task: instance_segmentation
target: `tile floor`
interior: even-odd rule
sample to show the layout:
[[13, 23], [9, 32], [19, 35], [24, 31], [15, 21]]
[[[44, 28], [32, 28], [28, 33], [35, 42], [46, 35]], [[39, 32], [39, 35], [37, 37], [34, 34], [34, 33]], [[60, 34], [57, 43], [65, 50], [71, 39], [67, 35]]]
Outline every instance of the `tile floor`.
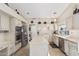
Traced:
[[49, 44], [49, 52], [50, 56], [65, 56], [65, 54], [64, 53], [59, 50], [61, 49], [56, 48], [52, 48]]

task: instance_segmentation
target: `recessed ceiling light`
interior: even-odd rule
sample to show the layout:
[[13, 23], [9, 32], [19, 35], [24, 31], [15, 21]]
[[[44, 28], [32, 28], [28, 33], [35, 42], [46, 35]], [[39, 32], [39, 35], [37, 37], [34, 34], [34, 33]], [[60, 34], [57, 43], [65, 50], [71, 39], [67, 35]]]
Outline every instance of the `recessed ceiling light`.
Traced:
[[54, 21], [55, 23], [57, 19], [54, 19]]

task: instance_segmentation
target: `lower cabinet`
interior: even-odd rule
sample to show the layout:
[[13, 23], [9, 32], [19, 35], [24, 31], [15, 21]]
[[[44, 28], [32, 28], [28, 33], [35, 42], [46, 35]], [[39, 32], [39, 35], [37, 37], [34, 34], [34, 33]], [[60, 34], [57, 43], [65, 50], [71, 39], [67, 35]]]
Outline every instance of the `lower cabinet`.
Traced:
[[55, 43], [59, 48], [59, 37], [55, 36], [53, 38], [54, 45]]
[[65, 43], [64, 42], [65, 53], [69, 56], [75, 56], [79, 55], [78, 52], [78, 44], [77, 43], [66, 40], [64, 41]]
[[64, 40], [64, 52], [67, 54], [65, 55], [69, 55], [69, 41], [68, 40]]
[[59, 37], [59, 47], [64, 53], [64, 39]]
[[70, 42], [69, 43], [69, 55], [72, 56], [77, 56], [78, 54], [78, 48], [76, 47], [78, 47], [77, 44], [78, 43]]
[[1, 50], [0, 51], [0, 56], [8, 56], [7, 53], [8, 55], [8, 50], [9, 49], [5, 48]]
[[9, 46], [8, 49], [8, 55], [10, 55], [14, 53], [15, 51], [14, 52], [15, 49], [13, 44]]
[[56, 44], [59, 48], [60, 49], [67, 55], [70, 56], [79, 56], [78, 49], [78, 43], [65, 39], [60, 37], [54, 36], [53, 39], [54, 44]]

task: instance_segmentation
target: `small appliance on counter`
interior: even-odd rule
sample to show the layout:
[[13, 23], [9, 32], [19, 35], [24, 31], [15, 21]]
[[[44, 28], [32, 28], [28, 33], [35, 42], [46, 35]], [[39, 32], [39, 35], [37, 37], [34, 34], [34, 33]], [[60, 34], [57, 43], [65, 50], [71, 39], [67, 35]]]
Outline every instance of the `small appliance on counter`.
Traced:
[[60, 35], [69, 35], [69, 31], [66, 26], [67, 25], [62, 24], [64, 25], [60, 25], [59, 27], [59, 31], [58, 31]]

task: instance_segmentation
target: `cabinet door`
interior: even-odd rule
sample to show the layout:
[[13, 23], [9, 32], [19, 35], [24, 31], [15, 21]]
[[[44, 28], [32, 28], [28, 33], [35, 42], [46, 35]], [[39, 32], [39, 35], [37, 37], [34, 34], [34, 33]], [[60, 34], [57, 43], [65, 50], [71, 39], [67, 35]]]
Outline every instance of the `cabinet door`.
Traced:
[[13, 43], [9, 45], [8, 48], [8, 55], [10, 55], [15, 52], [15, 45]]
[[64, 39], [63, 38], [59, 38], [59, 47], [64, 53]]
[[55, 41], [54, 41], [57, 46], [59, 47], [59, 39], [56, 35], [55, 37]]
[[69, 42], [69, 55], [72, 56], [77, 56], [78, 55], [77, 52], [78, 54], [77, 48], [77, 44], [73, 42]]
[[9, 17], [6, 15], [1, 15], [0, 24], [0, 30], [9, 30]]
[[69, 55], [69, 41], [65, 40], [64, 41], [64, 47], [66, 55]]
[[53, 34], [52, 39], [53, 43], [55, 43], [55, 36]]

